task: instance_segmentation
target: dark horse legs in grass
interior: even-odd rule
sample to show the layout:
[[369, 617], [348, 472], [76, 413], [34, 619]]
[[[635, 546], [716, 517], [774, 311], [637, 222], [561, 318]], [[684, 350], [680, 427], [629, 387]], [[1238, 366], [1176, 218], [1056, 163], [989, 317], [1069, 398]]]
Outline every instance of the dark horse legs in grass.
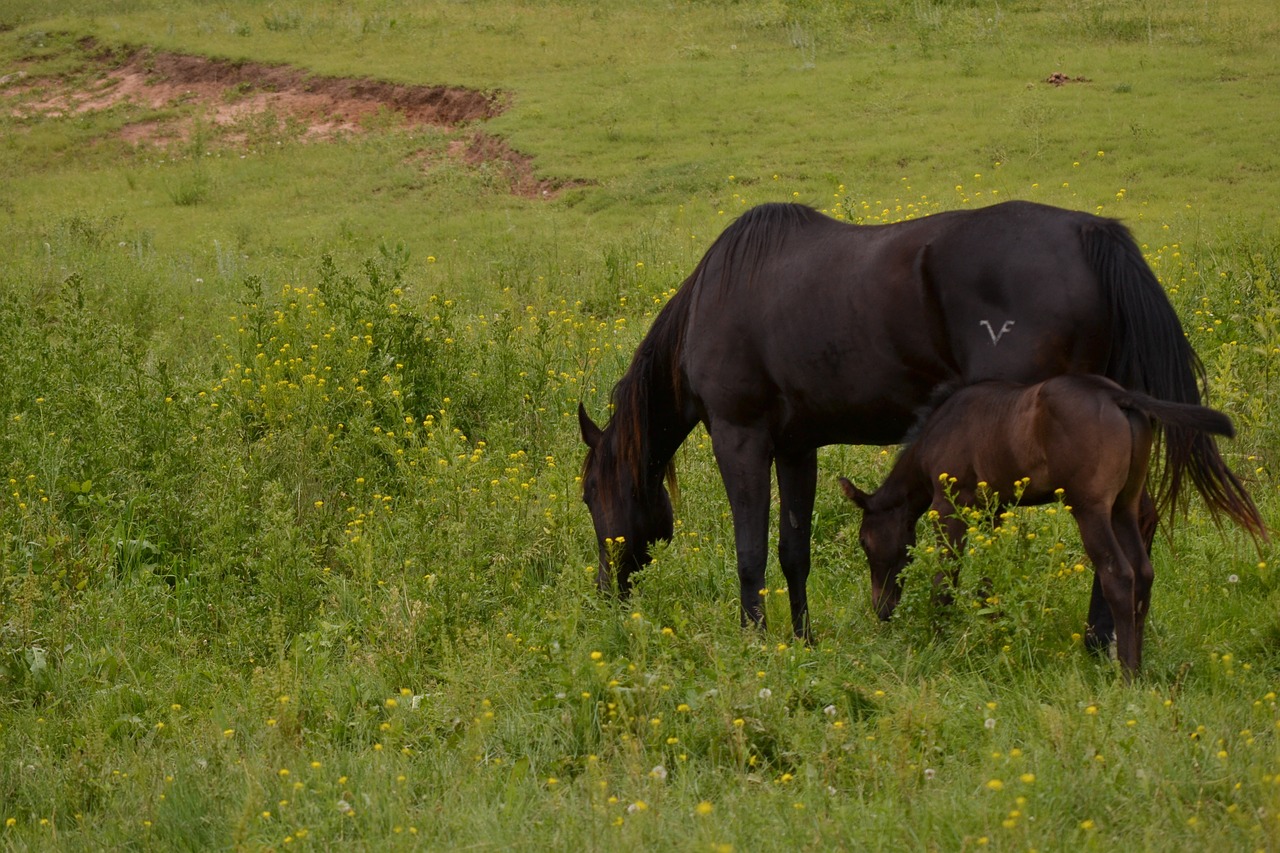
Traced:
[[[588, 447], [583, 469], [583, 494], [596, 530], [601, 588], [630, 589], [632, 573], [649, 561], [652, 543], [672, 536], [672, 510], [664, 480], [672, 479], [671, 458], [698, 421], [710, 434], [733, 518], [742, 623], [762, 625], [772, 467], [782, 500], [778, 557], [789, 588], [793, 629], [800, 638], [810, 635], [805, 583], [810, 569], [810, 521], [816, 481], [816, 449], [827, 444], [889, 444], [899, 442], [937, 385], [1003, 379], [1028, 383], [1065, 373], [1097, 373], [1163, 400], [1198, 403], [1203, 370], [1158, 282], [1126, 229], [1112, 220], [1021, 201], [975, 210], [948, 212], [888, 226], [853, 226], [799, 205], [771, 204], [749, 210], [720, 235], [653, 323], [612, 392], [613, 416], [601, 429], [579, 408], [581, 434]], [[1210, 505], [1259, 530], [1257, 511], [1209, 438], [1170, 426], [1164, 436], [1166, 479], [1158, 497], [1162, 505], [1176, 503], [1184, 476], [1210, 488]], [[1094, 607], [1095, 635], [1110, 636], [1106, 614]]]
[[962, 552], [969, 522], [957, 516], [956, 506], [974, 506], [988, 499], [1002, 506], [1016, 493], [1022, 505], [1051, 503], [1061, 493], [1078, 525], [1085, 550], [1094, 565], [1096, 583], [1115, 627], [1118, 658], [1130, 678], [1140, 671], [1144, 624], [1149, 607], [1153, 574], [1140, 519], [1155, 422], [1201, 434], [1234, 435], [1228, 416], [1198, 405], [1161, 402], [1094, 375], [1065, 375], [1027, 386], [993, 380], [958, 389], [935, 409], [899, 457], [881, 488], [868, 495], [841, 477], [842, 489], [864, 511], [859, 537], [870, 563], [874, 603], [880, 616], [887, 619], [900, 599], [900, 575], [916, 537], [916, 522], [927, 509], [939, 513], [952, 555]]

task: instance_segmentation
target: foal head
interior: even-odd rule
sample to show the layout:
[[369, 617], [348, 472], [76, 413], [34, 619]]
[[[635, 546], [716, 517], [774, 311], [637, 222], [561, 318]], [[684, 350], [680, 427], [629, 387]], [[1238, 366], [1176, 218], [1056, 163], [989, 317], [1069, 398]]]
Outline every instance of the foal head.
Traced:
[[860, 544], [866, 555], [870, 567], [873, 604], [881, 620], [888, 620], [899, 602], [901, 591], [898, 575], [909, 560], [909, 548], [916, 543], [916, 521], [919, 516], [905, 496], [892, 494], [884, 487], [871, 494], [863, 492], [842, 476], [839, 481], [846, 496], [862, 510], [863, 515], [859, 533]]
[[654, 479], [628, 463], [618, 448], [619, 435], [613, 423], [602, 429], [595, 424], [580, 404], [579, 420], [582, 437], [588, 448], [582, 475], [583, 499], [589, 509], [596, 534], [599, 552], [598, 585], [603, 592], [610, 588], [613, 571], [617, 572], [618, 591], [624, 595], [630, 590], [630, 574], [651, 561], [650, 546], [657, 540], [671, 540], [673, 533], [673, 513], [670, 498], [660, 471]]

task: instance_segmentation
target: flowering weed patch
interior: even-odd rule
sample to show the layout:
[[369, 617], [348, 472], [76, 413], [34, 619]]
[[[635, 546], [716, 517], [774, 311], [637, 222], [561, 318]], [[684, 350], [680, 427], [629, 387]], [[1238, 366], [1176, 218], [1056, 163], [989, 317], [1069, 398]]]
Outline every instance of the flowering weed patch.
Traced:
[[[855, 843], [864, 831], [911, 842], [909, 831], [960, 845], [1043, 846], [1058, 838], [1139, 838], [1148, 819], [1163, 820], [1181, 845], [1208, 833], [1256, 845], [1273, 832], [1278, 759], [1272, 558], [1217, 532], [1198, 510], [1174, 520], [1159, 558], [1147, 678], [1132, 689], [1080, 647], [1090, 574], [1066, 506], [973, 513], [967, 551], [952, 562], [922, 537], [897, 619], [877, 624], [848, 514], [831, 490], [819, 492], [814, 600], [820, 643], [806, 648], [779, 634], [740, 634], [734, 620], [732, 554], [726, 510], [702, 432], [678, 460], [684, 480], [677, 531], [624, 606], [596, 594], [590, 524], [577, 498], [576, 402], [596, 402], [671, 289], [655, 257], [627, 260], [615, 302], [592, 309], [562, 301], [484, 311], [405, 282], [404, 259], [387, 254], [350, 273], [325, 259], [309, 282], [271, 284], [250, 278], [201, 359], [175, 370], [147, 358], [147, 342], [94, 305], [99, 291], [74, 276], [52, 293], [11, 285], [3, 301], [5, 456], [0, 740], [19, 761], [0, 770], [10, 838], [32, 843], [74, 833], [161, 843], [294, 845], [459, 838], [556, 843], [595, 835], [617, 844], [743, 844], [756, 835], [819, 832], [832, 843]], [[1201, 313], [1223, 299], [1212, 286], [1230, 281], [1231, 340], [1199, 344], [1243, 433], [1231, 457], [1259, 485], [1269, 481], [1271, 391], [1242, 377], [1275, 371], [1268, 282], [1254, 259], [1218, 255], [1208, 270], [1173, 243], [1149, 256], [1178, 299], [1202, 287]], [[836, 448], [837, 467], [882, 477], [889, 457]], [[954, 606], [938, 610], [932, 577], [960, 568]], [[1274, 513], [1274, 496], [1254, 485], [1264, 512]], [[1221, 335], [1213, 316], [1190, 334]], [[765, 595], [766, 606], [786, 608], [780, 588]], [[79, 743], [77, 761], [48, 760]]]

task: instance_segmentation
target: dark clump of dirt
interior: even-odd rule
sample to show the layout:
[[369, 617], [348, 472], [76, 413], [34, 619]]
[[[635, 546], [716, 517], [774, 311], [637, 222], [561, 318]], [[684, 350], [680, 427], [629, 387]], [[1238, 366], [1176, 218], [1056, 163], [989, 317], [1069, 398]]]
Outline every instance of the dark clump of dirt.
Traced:
[[150, 117], [121, 127], [120, 137], [131, 144], [164, 147], [189, 140], [197, 125], [214, 128], [225, 144], [245, 141], [244, 128], [266, 123], [292, 130], [292, 137], [307, 141], [323, 141], [361, 133], [392, 122], [413, 127], [428, 126], [463, 134], [448, 146], [448, 157], [473, 167], [484, 164], [501, 174], [513, 193], [530, 197], [549, 197], [571, 182], [540, 179], [533, 172], [532, 161], [495, 136], [463, 130], [500, 114], [510, 102], [506, 93], [479, 91], [462, 87], [413, 85], [366, 78], [321, 76], [290, 66], [188, 55], [130, 47], [105, 48], [92, 39], [82, 39], [77, 45], [97, 72], [77, 79], [35, 80], [20, 72], [4, 80], [14, 116], [72, 116], [128, 104], [152, 110], [182, 107], [163, 117]]
[[1064, 73], [1060, 72], [1054, 72], [1047, 77], [1044, 82], [1054, 86], [1059, 87], [1073, 83], [1086, 83], [1091, 82], [1088, 78], [1081, 76], [1071, 77]]

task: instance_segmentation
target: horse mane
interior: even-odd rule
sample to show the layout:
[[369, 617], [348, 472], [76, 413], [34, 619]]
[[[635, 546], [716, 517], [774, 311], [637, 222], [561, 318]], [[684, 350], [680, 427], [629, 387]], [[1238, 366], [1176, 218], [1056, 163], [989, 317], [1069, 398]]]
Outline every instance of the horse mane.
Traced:
[[786, 239], [797, 230], [824, 219], [823, 215], [813, 208], [803, 204], [778, 202], [761, 204], [750, 209], [737, 218], [714, 242], [690, 278], [700, 280], [710, 261], [720, 261], [719, 294], [724, 295], [736, 281], [745, 280], [746, 286], [752, 284], [763, 259], [775, 253]]
[[[682, 404], [682, 384], [680, 374], [680, 357], [683, 349], [686, 324], [693, 288], [686, 282], [661, 310], [633, 357], [630, 366], [611, 391], [612, 416], [610, 423], [614, 431], [614, 448], [619, 463], [631, 473], [633, 483], [641, 490], [647, 482], [646, 469], [650, 455], [650, 418], [654, 393], [658, 389], [668, 388], [671, 398], [668, 402], [675, 411]], [[665, 475], [675, 491], [675, 465], [668, 460]]]
[[914, 421], [901, 442], [904, 448], [914, 443], [919, 437], [925, 426], [936, 410], [956, 393], [971, 384], [958, 380], [941, 383], [934, 387], [927, 402], [913, 411]]

